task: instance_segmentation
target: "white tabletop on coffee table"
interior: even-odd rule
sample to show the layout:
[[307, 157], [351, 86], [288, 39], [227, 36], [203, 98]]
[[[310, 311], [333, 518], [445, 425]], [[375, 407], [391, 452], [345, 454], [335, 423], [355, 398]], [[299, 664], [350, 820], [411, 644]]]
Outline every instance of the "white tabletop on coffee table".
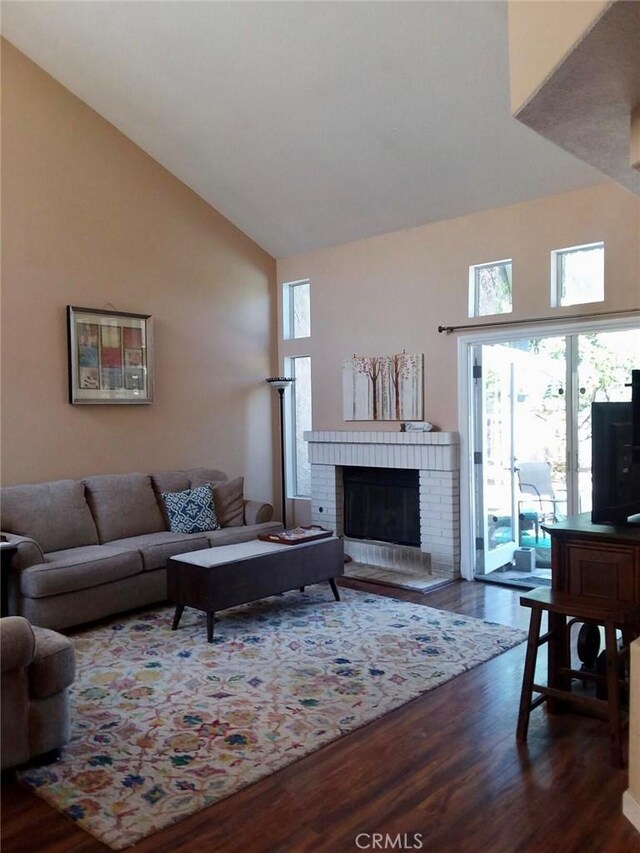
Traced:
[[264, 541], [258, 539], [245, 542], [219, 546], [187, 553], [175, 555], [171, 558], [180, 562], [205, 567], [212, 567], [258, 557], [279, 552], [286, 552], [314, 546], [331, 540], [336, 537], [327, 537], [309, 542], [304, 542], [291, 545]]

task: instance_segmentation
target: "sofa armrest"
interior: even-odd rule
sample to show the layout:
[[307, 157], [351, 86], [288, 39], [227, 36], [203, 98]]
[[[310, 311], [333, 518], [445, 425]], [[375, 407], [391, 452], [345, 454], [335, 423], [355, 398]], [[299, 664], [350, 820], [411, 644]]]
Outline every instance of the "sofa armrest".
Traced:
[[73, 645], [69, 638], [54, 630], [34, 626], [33, 631], [35, 639], [35, 658], [29, 670], [29, 676], [30, 696], [35, 699], [46, 699], [69, 687], [73, 682], [76, 674], [75, 653]]
[[252, 525], [271, 521], [274, 511], [272, 505], [267, 503], [249, 500], [245, 500], [244, 505], [245, 525]]
[[27, 667], [32, 661], [34, 657], [36, 644], [33, 630], [27, 619], [17, 616], [8, 616], [0, 619], [0, 668], [3, 673]]
[[44, 563], [45, 559], [44, 554], [39, 544], [32, 538], [15, 534], [8, 532], [3, 533], [8, 543], [17, 547], [17, 553], [15, 560], [17, 566], [20, 571], [32, 565]]

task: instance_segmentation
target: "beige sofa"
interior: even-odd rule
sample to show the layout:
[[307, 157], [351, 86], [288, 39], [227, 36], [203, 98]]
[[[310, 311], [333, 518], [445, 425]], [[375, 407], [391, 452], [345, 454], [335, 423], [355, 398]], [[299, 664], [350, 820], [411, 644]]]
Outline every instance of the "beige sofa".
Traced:
[[1, 766], [3, 770], [37, 759], [43, 762], [55, 759], [58, 749], [68, 742], [70, 733], [69, 700], [69, 687], [75, 678], [75, 659], [73, 647], [69, 639], [54, 631], [32, 627], [25, 618], [10, 616], [0, 619], [1, 713]]
[[[230, 482], [222, 471], [200, 468], [183, 471], [95, 476], [79, 481], [69, 480], [6, 487], [0, 490], [1, 527], [4, 534], [19, 550], [9, 577], [8, 608], [10, 614], [26, 617], [32, 624], [50, 628], [66, 628], [141, 606], [166, 600], [166, 561], [175, 554], [255, 539], [258, 533], [282, 529], [281, 523], [272, 521], [272, 505], [244, 499], [242, 477]], [[214, 485], [214, 502], [221, 529], [189, 534], [171, 532], [160, 493], [184, 491], [208, 483]]]

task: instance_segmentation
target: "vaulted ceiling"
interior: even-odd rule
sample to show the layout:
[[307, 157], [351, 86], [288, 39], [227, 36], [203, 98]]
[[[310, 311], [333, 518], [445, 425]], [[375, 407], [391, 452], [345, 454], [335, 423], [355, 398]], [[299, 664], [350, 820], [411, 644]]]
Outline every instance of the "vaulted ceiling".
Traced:
[[119, 129], [276, 258], [603, 182], [603, 175], [511, 118], [509, 104], [507, 2], [127, 2], [2, 2], [2, 32], [8, 40]]
[[[621, 0], [606, 4], [594, 21], [583, 33], [515, 114], [524, 124], [596, 168], [635, 194], [640, 195], [640, 3], [635, 0]], [[553, 4], [540, 4], [551, 26], [554, 19]], [[535, 50], [535, 42], [529, 39], [526, 48]], [[602, 4], [591, 4], [597, 9]]]

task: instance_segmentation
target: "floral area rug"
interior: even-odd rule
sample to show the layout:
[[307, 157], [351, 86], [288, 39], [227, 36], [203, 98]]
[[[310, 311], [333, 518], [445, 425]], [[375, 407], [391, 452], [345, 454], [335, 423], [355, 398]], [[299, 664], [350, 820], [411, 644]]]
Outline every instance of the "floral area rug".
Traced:
[[341, 602], [335, 602], [328, 586], [318, 585], [303, 593], [291, 592], [223, 612], [216, 620], [214, 644], [206, 643], [205, 614], [187, 609], [177, 632], [170, 631], [173, 610], [167, 607], [114, 621], [74, 636], [78, 672], [72, 691], [72, 738], [58, 764], [21, 773], [22, 781], [93, 836], [118, 850], [223, 798], [516, 645], [526, 637], [520, 630], [392, 599], [343, 589]]

